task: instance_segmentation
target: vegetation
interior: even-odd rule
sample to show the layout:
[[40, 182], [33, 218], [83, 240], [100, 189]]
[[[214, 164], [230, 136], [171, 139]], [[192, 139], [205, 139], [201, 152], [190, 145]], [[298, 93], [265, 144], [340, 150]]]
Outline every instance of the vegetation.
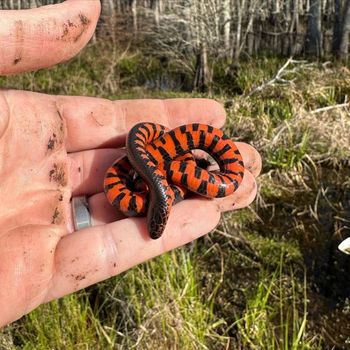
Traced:
[[[95, 43], [99, 39], [116, 44], [121, 42], [128, 45], [132, 39], [137, 48], [142, 46], [143, 53], [153, 57], [157, 56], [163, 62], [163, 66], [175, 66], [191, 76], [191, 81], [185, 84], [201, 92], [207, 91], [214, 80], [213, 72], [219, 61], [226, 60], [224, 71], [226, 75], [234, 74], [239, 60], [256, 55], [278, 55], [282, 57], [305, 55], [310, 58], [315, 58], [347, 60], [349, 51], [350, 15], [350, 1], [346, 0], [172, 0], [101, 0], [102, 8], [101, 15], [94, 38]], [[0, 0], [0, 9], [21, 9], [38, 7], [44, 5], [59, 3], [64, 0]]]
[[[350, 71], [346, 67], [325, 63], [310, 64], [304, 61], [258, 58], [241, 61], [239, 69], [231, 80], [221, 74], [224, 62], [216, 62], [211, 92], [204, 94], [175, 91], [177, 70], [163, 69], [161, 61], [153, 57], [146, 58], [139, 52], [119, 52], [107, 45], [90, 46], [74, 60], [49, 70], [0, 79], [1, 86], [51, 93], [89, 95], [110, 98], [149, 97], [206, 96], [218, 99], [225, 105], [228, 115], [226, 130], [234, 139], [249, 142], [261, 152], [264, 160], [263, 173], [259, 180], [260, 191], [257, 200], [250, 208], [224, 215], [221, 225], [207, 237], [78, 293], [44, 305], [0, 332], [0, 349], [91, 349], [169, 349], [347, 349], [350, 341], [349, 259], [337, 250], [337, 244], [350, 233], [350, 177], [349, 148], [350, 118], [346, 103], [349, 95]], [[186, 80], [192, 78], [183, 73]]]

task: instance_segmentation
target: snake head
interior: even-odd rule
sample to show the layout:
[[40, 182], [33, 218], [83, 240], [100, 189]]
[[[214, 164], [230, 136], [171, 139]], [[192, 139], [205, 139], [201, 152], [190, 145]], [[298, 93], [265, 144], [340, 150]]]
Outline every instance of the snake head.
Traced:
[[151, 238], [154, 239], [158, 239], [163, 233], [165, 229], [168, 218], [168, 214], [169, 213], [164, 210], [163, 211], [158, 209], [159, 210], [153, 210], [155, 211], [151, 214], [150, 218], [152, 219], [148, 220], [148, 230]]

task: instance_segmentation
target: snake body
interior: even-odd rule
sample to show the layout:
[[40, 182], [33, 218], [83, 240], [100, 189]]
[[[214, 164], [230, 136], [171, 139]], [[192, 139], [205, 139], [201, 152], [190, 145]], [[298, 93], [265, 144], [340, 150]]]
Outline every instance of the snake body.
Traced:
[[[151, 237], [155, 239], [161, 236], [165, 228], [172, 206], [184, 197], [186, 192], [190, 191], [209, 198], [218, 198], [230, 195], [238, 188], [243, 178], [244, 166], [241, 155], [234, 142], [225, 135], [221, 130], [208, 125], [196, 123], [185, 125], [169, 130], [159, 124], [145, 122], [136, 124], [128, 133], [126, 145], [127, 156], [115, 162], [106, 172], [104, 183], [104, 188], [108, 201], [127, 216], [134, 216], [143, 214], [147, 211], [148, 230]], [[216, 172], [207, 171], [198, 165], [191, 152], [194, 149], [200, 149], [211, 155], [218, 164], [220, 171]]]

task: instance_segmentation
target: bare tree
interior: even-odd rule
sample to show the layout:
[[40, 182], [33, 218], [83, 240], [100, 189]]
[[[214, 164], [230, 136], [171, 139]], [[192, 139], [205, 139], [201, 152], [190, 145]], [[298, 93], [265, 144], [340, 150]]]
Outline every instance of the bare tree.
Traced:
[[347, 58], [348, 54], [349, 44], [350, 22], [350, 0], [347, 0], [345, 5], [344, 12], [344, 16], [342, 26], [342, 33], [340, 45], [340, 57], [343, 58]]
[[230, 38], [231, 20], [230, 15], [230, 0], [224, 0], [222, 1], [223, 13], [223, 26], [224, 46], [228, 56], [231, 47]]
[[336, 7], [337, 13], [337, 23], [339, 27], [335, 28], [334, 35], [333, 48], [335, 53], [337, 57], [344, 60], [348, 58], [349, 43], [350, 25], [350, 0], [346, 0], [346, 1], [342, 9], [341, 7], [340, 0], [339, 0]]
[[288, 31], [290, 40], [289, 42], [290, 46], [290, 50], [289, 55], [295, 55], [297, 51], [297, 44], [298, 36], [300, 32], [299, 19], [299, 0], [294, 0], [293, 2], [292, 17], [291, 23]]
[[153, 10], [155, 23], [158, 29], [160, 21], [160, 16], [162, 4], [160, 0], [151, 0], [151, 7]]
[[321, 28], [321, 0], [311, 0], [308, 15], [307, 27], [307, 31], [305, 43], [305, 50], [306, 54], [311, 56], [322, 57], [322, 51]]
[[159, 55], [168, 57], [171, 61], [188, 70], [193, 76], [193, 87], [198, 90], [202, 91], [206, 90], [210, 86], [211, 76], [210, 62], [209, 57], [217, 56], [224, 57], [226, 51], [220, 29], [220, 23], [223, 17], [222, 5], [220, 1], [214, 0], [200, 1], [202, 0], [181, 0], [173, 8], [171, 13], [163, 13], [161, 21], [155, 31], [149, 31], [149, 40], [154, 43]]
[[137, 34], [138, 30], [138, 26], [137, 9], [137, 0], [131, 0], [131, 9], [133, 21], [133, 30], [135, 35]]
[[234, 56], [235, 60], [238, 60], [241, 52], [241, 40], [242, 26], [243, 12], [245, 8], [245, 4], [246, 0], [236, 0], [236, 5], [237, 17], [236, 24], [236, 35], [235, 40], [236, 38], [235, 45]]
[[341, 15], [341, 0], [334, 0], [334, 16], [333, 37], [333, 42], [332, 49], [333, 53], [337, 56], [339, 55], [341, 38], [342, 28], [341, 29], [342, 24]]
[[[194, 85], [210, 85], [211, 68], [216, 60], [229, 58], [238, 61], [242, 55], [252, 55], [268, 51], [272, 53], [286, 56], [304, 53], [311, 56], [320, 57], [332, 54], [342, 59], [348, 59], [350, 27], [350, 0], [101, 0], [102, 12], [97, 31], [97, 38], [104, 39], [108, 36], [114, 40], [132, 41], [132, 43], [145, 43], [145, 36], [152, 52], [180, 63], [184, 69], [193, 73]], [[0, 0], [0, 9], [23, 9], [61, 2], [64, 0]]]

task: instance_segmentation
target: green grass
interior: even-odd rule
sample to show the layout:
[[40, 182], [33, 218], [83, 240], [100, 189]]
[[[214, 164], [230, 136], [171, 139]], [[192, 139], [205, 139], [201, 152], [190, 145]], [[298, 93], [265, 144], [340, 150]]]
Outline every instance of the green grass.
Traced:
[[94, 316], [91, 308], [84, 293], [77, 295], [72, 295], [50, 303], [30, 313], [25, 320], [25, 325], [21, 324], [13, 331], [14, 342], [17, 346], [19, 345], [25, 349], [74, 349], [83, 349], [89, 346], [93, 347], [97, 345], [108, 345], [107, 339], [101, 331], [103, 331], [98, 321]]
[[262, 349], [282, 349], [286, 350], [293, 349], [315, 349], [318, 347], [317, 342], [317, 338], [309, 338], [306, 331], [307, 317], [307, 295], [306, 276], [301, 286], [304, 294], [301, 293], [300, 286], [296, 285], [294, 279], [287, 276], [293, 276], [293, 271], [288, 271], [287, 275], [284, 275], [283, 266], [284, 266], [282, 254], [280, 263], [276, 270], [272, 273], [265, 271], [261, 271], [259, 275], [259, 285], [248, 295], [246, 309], [242, 317], [237, 320], [235, 324], [242, 338], [243, 348]]
[[[349, 169], [341, 163], [350, 156], [349, 140], [350, 120], [346, 109], [337, 109], [314, 114], [309, 111], [343, 102], [350, 93], [350, 72], [344, 67], [331, 67], [300, 65], [296, 71], [285, 77], [294, 81], [286, 86], [269, 86], [250, 96], [249, 91], [272, 79], [284, 62], [279, 59], [255, 59], [242, 62], [233, 76], [225, 76], [223, 64], [216, 67], [211, 95], [226, 105], [228, 117], [225, 131], [237, 140], [249, 142], [259, 150], [263, 158], [264, 169], [259, 181], [259, 196], [251, 208], [224, 215], [221, 225], [211, 234], [186, 247], [164, 255], [109, 280], [72, 295], [42, 306], [0, 332], [0, 349], [245, 349], [327, 349], [344, 344], [347, 337], [347, 328], [334, 326], [336, 318], [346, 324], [348, 304], [343, 292], [348, 286], [346, 260], [336, 252], [336, 243], [344, 236], [349, 234], [348, 221]], [[154, 79], [165, 70], [155, 58], [145, 59], [140, 52], [120, 52], [107, 47], [91, 46], [70, 62], [48, 70], [0, 79], [1, 86], [51, 93], [99, 96], [108, 98], [181, 97], [207, 96], [176, 91], [147, 90], [145, 82]], [[331, 291], [327, 289], [327, 278], [333, 278]], [[328, 189], [324, 195], [320, 188]]]
[[[282, 254], [276, 262], [276, 271], [270, 274], [268, 270], [259, 271], [259, 281], [255, 289], [248, 288], [243, 291], [247, 296], [246, 309], [241, 314], [232, 309], [232, 323], [229, 323], [215, 312], [221, 297], [224, 279], [230, 264], [223, 255], [221, 258], [220, 271], [203, 271], [201, 264], [206, 264], [206, 255], [210, 261], [220, 248], [217, 244], [203, 252], [203, 246], [194, 243], [191, 250], [184, 249], [169, 253], [97, 286], [40, 307], [9, 328], [11, 331], [13, 348], [36, 349], [70, 349], [91, 348], [112, 349], [118, 347], [129, 349], [136, 347], [144, 349], [162, 348], [201, 349], [219, 348], [230, 343], [230, 333], [234, 327], [242, 341], [243, 349], [250, 347], [254, 349], [298, 349], [292, 344], [303, 344], [303, 349], [317, 349], [309, 344], [315, 344], [315, 339], [308, 339], [305, 330], [307, 319], [307, 300], [305, 279], [300, 291], [289, 277], [292, 273], [284, 271], [284, 248], [277, 247]], [[257, 245], [262, 257], [267, 257], [265, 249], [273, 249], [270, 242], [260, 240]], [[205, 277], [211, 287], [203, 285]], [[292, 283], [291, 288], [284, 289], [288, 283]], [[282, 339], [276, 337], [277, 332]]]
[[114, 348], [118, 345], [129, 349], [138, 344], [141, 348], [170, 347], [175, 344], [179, 347], [188, 349], [205, 348], [204, 344], [208, 341], [216, 343], [220, 338], [227, 342], [227, 338], [216, 333], [216, 328], [226, 322], [216, 318], [213, 309], [216, 293], [215, 289], [209, 298], [203, 295], [197, 278], [200, 274], [195, 265], [192, 253], [179, 250], [164, 255], [119, 277], [114, 278], [98, 287], [50, 303], [39, 308], [28, 315], [11, 330], [13, 341], [17, 346], [29, 349], [61, 349], [92, 348]]

